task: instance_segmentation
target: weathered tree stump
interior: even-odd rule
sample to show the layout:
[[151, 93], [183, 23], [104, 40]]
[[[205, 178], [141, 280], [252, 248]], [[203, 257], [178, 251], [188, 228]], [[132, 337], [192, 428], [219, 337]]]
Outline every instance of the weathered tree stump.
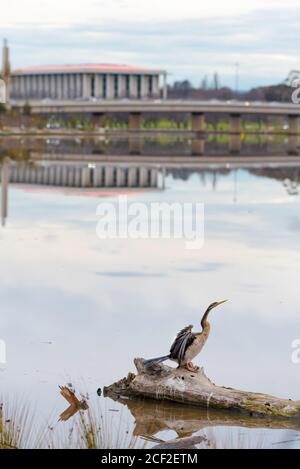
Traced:
[[234, 389], [215, 385], [205, 374], [202, 368], [197, 372], [190, 372], [183, 368], [179, 368], [175, 369], [162, 364], [157, 364], [150, 367], [144, 367], [144, 358], [136, 358], [134, 361], [138, 374], [129, 373], [127, 377], [109, 386], [104, 388], [104, 395], [114, 397], [140, 397], [171, 401], [187, 405], [236, 411], [252, 416], [257, 417], [300, 418], [300, 401], [293, 401], [289, 399], [283, 399], [264, 394], [244, 391]]

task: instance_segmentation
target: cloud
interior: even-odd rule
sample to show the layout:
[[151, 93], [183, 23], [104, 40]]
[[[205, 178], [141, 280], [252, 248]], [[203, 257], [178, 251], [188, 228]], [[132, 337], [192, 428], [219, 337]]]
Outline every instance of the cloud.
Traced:
[[[43, 16], [37, 24], [39, 15], [36, 11], [31, 19], [25, 15], [23, 21], [17, 18], [13, 21], [8, 14], [3, 16], [0, 23], [2, 34], [9, 38], [13, 66], [82, 62], [129, 63], [168, 69], [170, 81], [187, 78], [197, 85], [205, 74], [212, 75], [215, 70], [219, 72], [222, 84], [234, 86], [235, 63], [240, 62], [240, 80], [241, 88], [247, 88], [261, 84], [270, 84], [282, 81], [291, 69], [298, 68], [298, 27], [300, 19], [300, 8], [293, 9], [294, 1], [287, 2], [284, 9], [278, 7], [279, 3], [275, 1], [269, 2], [268, 8], [261, 9], [254, 1], [248, 8], [235, 9], [232, 1], [232, 16], [223, 13], [221, 8], [213, 10], [199, 10], [195, 2], [189, 1], [192, 6], [188, 14], [180, 15], [179, 1], [174, 2], [174, 12], [168, 21], [165, 17], [164, 10], [160, 10], [155, 21], [148, 20], [151, 16], [147, 8], [140, 8], [134, 0], [122, 1], [112, 1], [110, 9], [107, 2], [87, 2], [83, 10], [81, 2], [75, 2], [68, 18], [66, 11], [69, 1], [62, 2], [62, 12]], [[137, 12], [131, 16], [122, 12], [127, 4], [131, 10], [136, 4]], [[98, 20], [99, 6], [103, 6], [103, 14]], [[80, 21], [77, 14], [81, 7], [82, 14]], [[95, 10], [95, 16], [90, 15]], [[271, 3], [275, 8], [270, 9]]]

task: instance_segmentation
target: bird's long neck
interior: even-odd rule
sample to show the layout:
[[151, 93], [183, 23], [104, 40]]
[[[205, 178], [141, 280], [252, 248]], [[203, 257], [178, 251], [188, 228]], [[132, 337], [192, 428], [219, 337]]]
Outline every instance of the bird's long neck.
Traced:
[[210, 311], [209, 307], [204, 314], [201, 320], [201, 324], [203, 331], [209, 333], [210, 329], [210, 325], [207, 319]]

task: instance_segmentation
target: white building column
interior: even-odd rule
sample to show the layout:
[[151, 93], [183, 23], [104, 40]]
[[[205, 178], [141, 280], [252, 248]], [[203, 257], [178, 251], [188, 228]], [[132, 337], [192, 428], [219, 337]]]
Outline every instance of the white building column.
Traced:
[[11, 81], [11, 93], [14, 98], [17, 98], [17, 77], [14, 77]]
[[141, 75], [141, 97], [147, 97], [148, 95], [148, 80], [149, 80], [148, 76], [144, 75]]
[[114, 168], [111, 166], [106, 166], [105, 169], [104, 183], [105, 187], [112, 187], [114, 182]]
[[119, 98], [125, 98], [126, 96], [126, 79], [125, 75], [119, 75]]
[[57, 98], [61, 100], [62, 98], [62, 77], [59, 73], [56, 77], [56, 94]]
[[74, 74], [70, 74], [69, 77], [69, 89], [68, 94], [70, 99], [74, 99], [75, 97], [75, 83]]
[[30, 78], [31, 86], [31, 98], [35, 98], [36, 96], [36, 77], [35, 75], [31, 75], [31, 80]]
[[120, 187], [125, 186], [125, 175], [126, 169], [122, 167], [118, 167], [116, 171], [117, 171], [116, 176], [116, 183], [117, 187]]
[[47, 73], [45, 76], [44, 74], [44, 78], [43, 93], [44, 97], [47, 98], [49, 97], [49, 76]]
[[103, 96], [102, 89], [103, 91], [103, 77], [101, 75], [97, 74], [95, 74], [95, 94], [96, 98], [102, 98]]
[[33, 98], [34, 94], [34, 75], [29, 75], [28, 80], [28, 84], [29, 94], [30, 98]]
[[43, 97], [43, 79], [42, 75], [38, 75], [37, 78], [37, 95], [38, 99], [44, 98]]
[[167, 99], [167, 74], [166, 71], [163, 75], [163, 99]]
[[40, 85], [41, 89], [40, 94], [41, 98], [45, 98], [45, 80], [46, 76], [45, 75], [41, 75], [40, 78]]
[[52, 96], [52, 90], [51, 86], [52, 82], [52, 76], [50, 73], [48, 76], [48, 97], [51, 98]]
[[63, 89], [62, 93], [63, 99], [67, 99], [69, 98], [69, 94], [70, 90], [69, 89], [70, 75], [68, 74], [64, 74], [63, 77]]
[[39, 76], [37, 75], [35, 75], [35, 89], [34, 87], [35, 94], [35, 98], [38, 99], [40, 98], [40, 85]]
[[75, 76], [75, 82], [76, 98], [81, 97], [82, 97], [82, 74], [77, 73]]
[[20, 83], [19, 78], [21, 77], [17, 76], [14, 79], [13, 92], [15, 97], [18, 98], [20, 97], [20, 93], [19, 84]]
[[152, 93], [151, 97], [153, 98], [157, 98], [159, 95], [159, 80], [157, 75], [152, 75]]
[[54, 98], [56, 97], [55, 82], [55, 76], [54, 74], [50, 74], [49, 76], [50, 88], [50, 93], [49, 97]]
[[18, 75], [17, 88], [17, 93], [20, 99], [22, 96], [22, 85], [21, 78], [23, 77], [19, 76]]
[[26, 98], [29, 98], [30, 96], [30, 76], [27, 75], [25, 78], [25, 88]]
[[23, 76], [21, 78], [21, 95], [22, 99], [25, 99], [26, 95], [26, 78], [27, 77]]
[[107, 74], [106, 77], [106, 93], [107, 99], [113, 99], [114, 95], [114, 76], [112, 75]]
[[11, 97], [15, 98], [16, 97], [15, 86], [15, 82], [16, 84], [15, 78], [11, 80]]
[[17, 78], [19, 78], [18, 81], [18, 93], [20, 98], [22, 98], [23, 94], [22, 96], [22, 85], [23, 87], [22, 78], [24, 77], [20, 76]]
[[139, 168], [139, 186], [142, 187], [147, 187], [148, 185], [148, 168], [144, 167], [140, 167], [142, 168]]
[[137, 96], [137, 79], [136, 75], [130, 75], [130, 98], [136, 98]]
[[32, 94], [32, 98], [34, 98], [34, 100], [37, 96], [37, 76], [33, 74], [31, 78]]
[[35, 82], [35, 77], [36, 76], [32, 75], [30, 77], [30, 97], [33, 98], [35, 97], [35, 87], [36, 89]]
[[83, 76], [83, 97], [87, 98], [90, 97], [91, 93], [90, 92], [90, 78], [88, 74], [84, 73]]

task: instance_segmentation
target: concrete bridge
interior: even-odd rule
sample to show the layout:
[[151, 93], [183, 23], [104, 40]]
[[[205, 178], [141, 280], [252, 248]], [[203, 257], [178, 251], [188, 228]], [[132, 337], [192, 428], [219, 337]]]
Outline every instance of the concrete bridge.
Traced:
[[[141, 125], [141, 118], [143, 114], [150, 113], [190, 113], [192, 118], [192, 127], [194, 131], [199, 131], [203, 130], [205, 114], [228, 115], [232, 118], [232, 132], [239, 131], [240, 118], [244, 115], [283, 116], [288, 117], [290, 130], [294, 132], [297, 129], [298, 119], [300, 115], [300, 106], [292, 103], [277, 103], [238, 101], [221, 101], [213, 100], [209, 101], [183, 100], [163, 100], [159, 99], [153, 100], [125, 100], [67, 100], [63, 101], [57, 100], [46, 99], [42, 100], [32, 100], [29, 102], [33, 114], [66, 114], [87, 113], [101, 116], [108, 113], [125, 113], [129, 114], [129, 127], [133, 129], [138, 129]], [[11, 104], [14, 107], [21, 107], [25, 105], [26, 101], [16, 101]]]
[[[146, 100], [119, 100], [68, 100], [63, 101], [46, 99], [42, 100], [30, 100], [32, 114], [60, 115], [67, 114], [82, 114], [86, 113], [94, 116], [98, 116], [100, 120], [105, 114], [124, 113], [128, 114], [128, 131], [139, 131], [142, 127], [143, 115], [150, 113], [190, 113], [192, 131], [200, 134], [205, 132], [205, 115], [227, 115], [230, 123], [230, 133], [233, 137], [231, 147], [234, 152], [239, 152], [240, 147], [239, 136], [242, 130], [241, 125], [241, 118], [246, 115], [267, 116], [281, 116], [286, 118], [288, 122], [287, 133], [289, 137], [289, 153], [296, 153], [298, 144], [300, 106], [292, 103], [275, 103], [239, 101], [219, 101], [215, 100], [207, 101], [171, 100], [164, 99]], [[24, 100], [11, 103], [12, 107], [21, 107], [25, 105]], [[202, 153], [200, 146], [196, 153]], [[233, 140], [236, 135], [236, 141]]]
[[[183, 100], [162, 100], [158, 99], [152, 100], [129, 100], [124, 99], [112, 100], [64, 100], [57, 100], [46, 99], [42, 100], [30, 100], [30, 105], [34, 114], [86, 113], [96, 114], [109, 113], [160, 113], [173, 113], [212, 114], [247, 115], [245, 114], [265, 115], [300, 116], [300, 106], [292, 103], [279, 103], [232, 101], [221, 101], [213, 100], [209, 101]], [[25, 106], [25, 101], [16, 101], [11, 103], [13, 107]]]

